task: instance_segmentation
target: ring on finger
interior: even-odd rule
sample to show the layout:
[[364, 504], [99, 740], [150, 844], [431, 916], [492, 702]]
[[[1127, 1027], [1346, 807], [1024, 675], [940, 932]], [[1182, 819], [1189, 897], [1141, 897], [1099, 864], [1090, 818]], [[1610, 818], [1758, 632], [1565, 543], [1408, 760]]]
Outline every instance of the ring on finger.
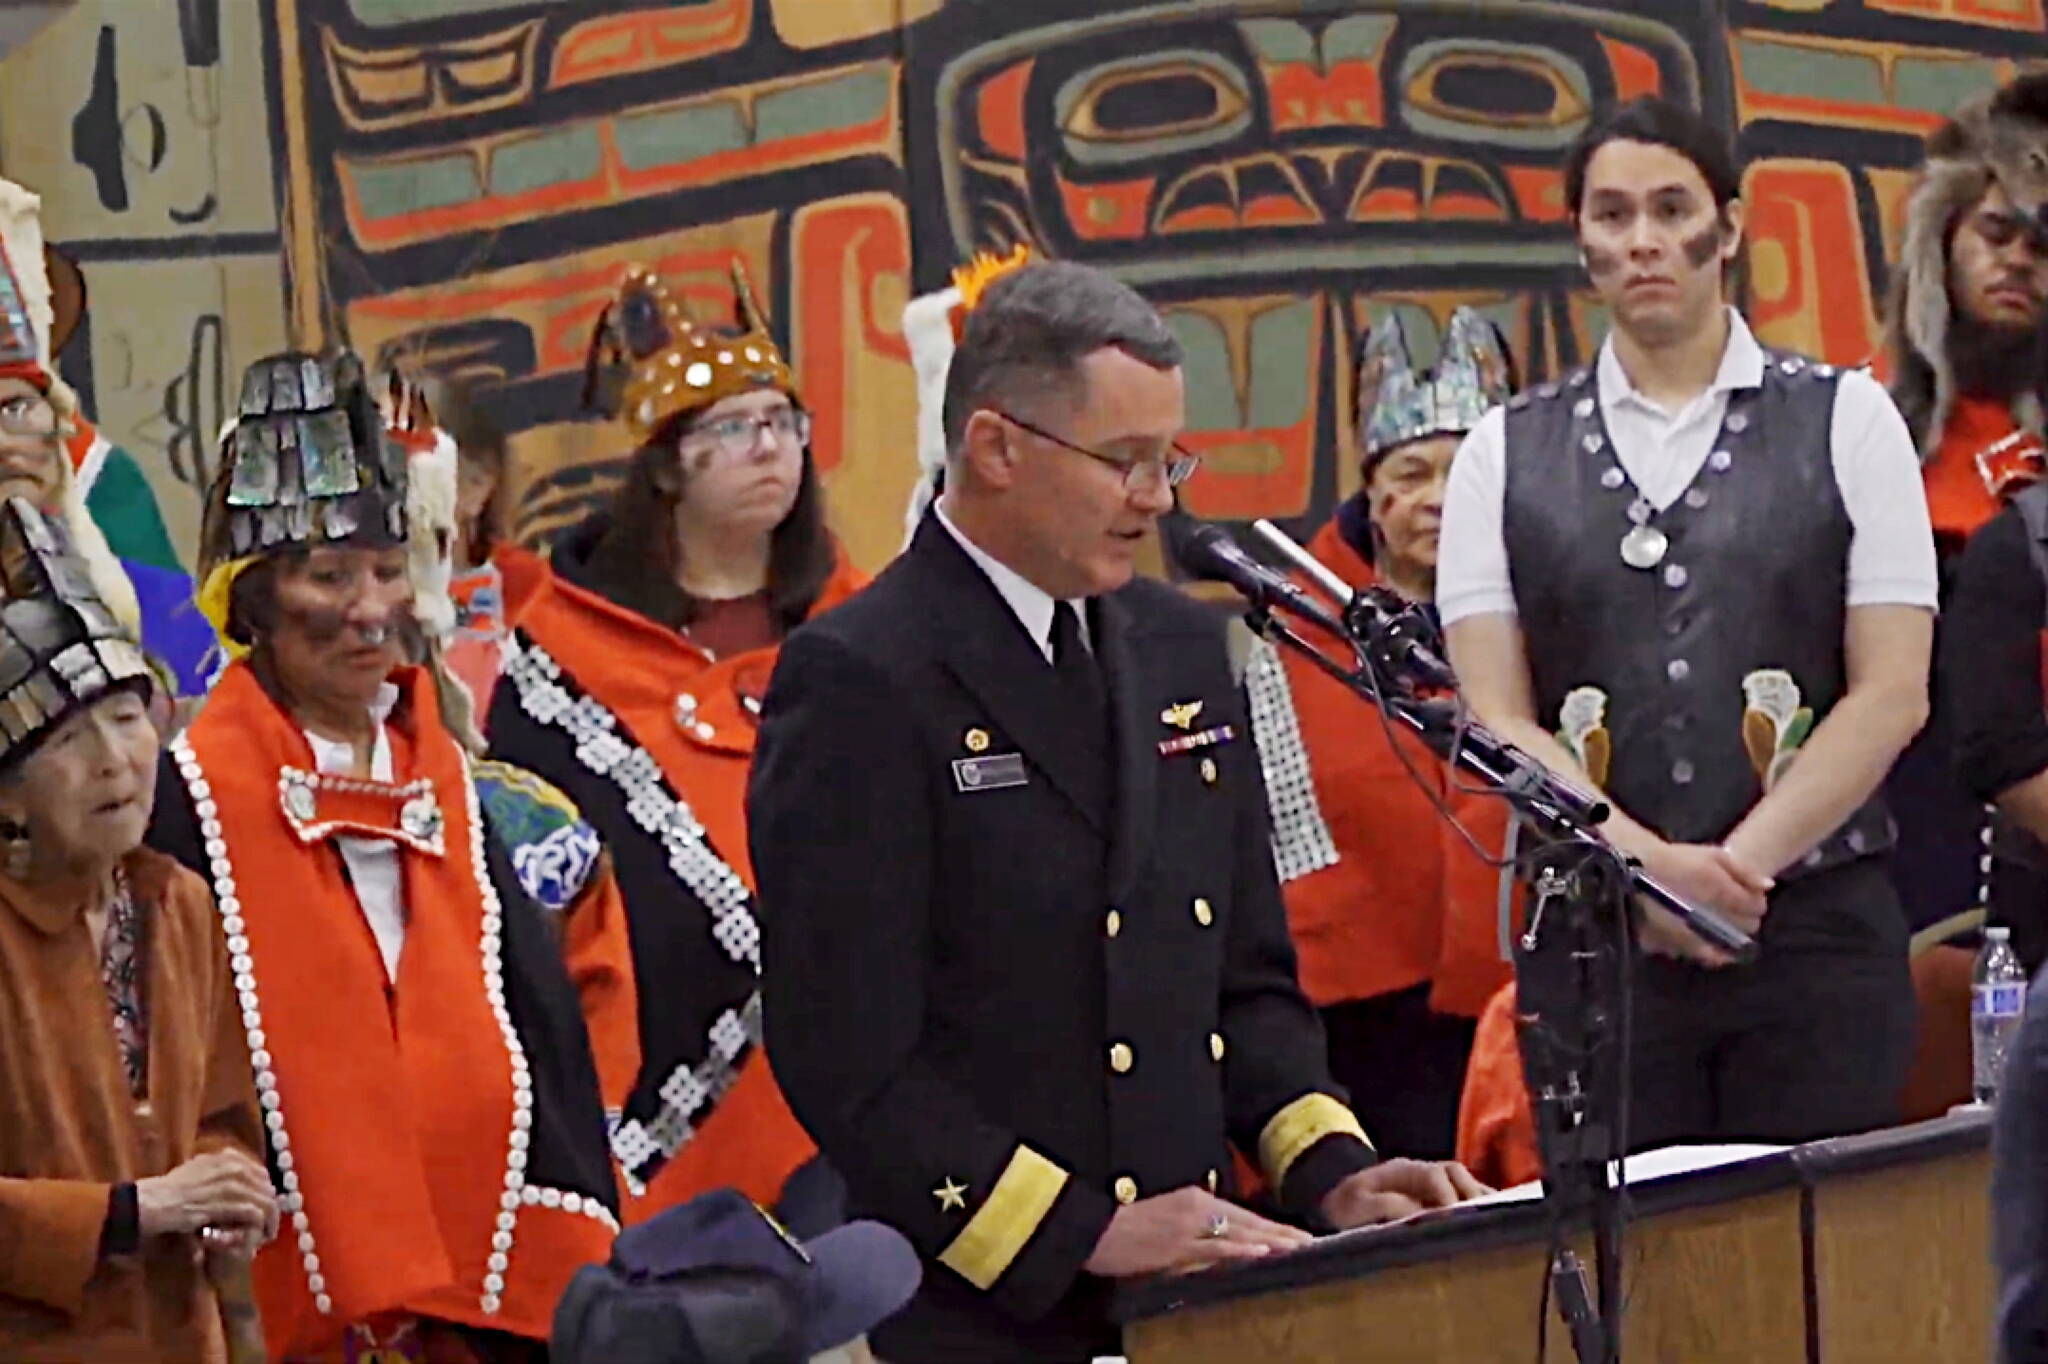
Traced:
[[1221, 1239], [1228, 1234], [1230, 1227], [1227, 1217], [1221, 1214], [1216, 1214], [1211, 1217], [1202, 1234], [1202, 1239]]

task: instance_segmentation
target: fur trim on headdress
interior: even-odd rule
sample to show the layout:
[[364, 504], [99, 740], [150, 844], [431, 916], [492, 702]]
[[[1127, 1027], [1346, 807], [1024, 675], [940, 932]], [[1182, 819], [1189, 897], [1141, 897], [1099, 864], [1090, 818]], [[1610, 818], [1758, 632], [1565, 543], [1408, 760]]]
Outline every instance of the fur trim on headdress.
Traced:
[[407, 451], [407, 567], [414, 594], [414, 616], [420, 630], [424, 664], [433, 676], [444, 724], [474, 755], [482, 755], [486, 746], [476, 719], [479, 701], [446, 665], [443, 653], [457, 626], [457, 612], [451, 593], [454, 553], [458, 534], [459, 450], [452, 436], [438, 424], [422, 386], [395, 372], [378, 387], [388, 437]]
[[[1948, 251], [1957, 217], [1976, 203], [1994, 180], [2003, 186], [2019, 212], [2032, 217], [2048, 204], [2048, 72], [2025, 75], [2001, 90], [1971, 99], [1927, 140], [1926, 162], [1907, 199], [1900, 254], [1887, 299], [1884, 343], [1891, 362], [1890, 388], [1925, 462], [1938, 450], [1956, 397], [1956, 379], [1946, 345], [1952, 320]], [[2015, 416], [2032, 432], [2042, 429], [2042, 394], [2036, 391], [2015, 403]]]
[[917, 437], [918, 474], [906, 513], [906, 534], [913, 534], [941, 485], [948, 457], [943, 420], [943, 406], [949, 366], [957, 342], [949, 315], [962, 299], [959, 289], [952, 287], [911, 300], [904, 311], [903, 330], [912, 361], [918, 398]]
[[1005, 256], [979, 252], [967, 265], [954, 269], [950, 287], [912, 300], [905, 308], [903, 330], [912, 358], [918, 397], [918, 474], [906, 512], [906, 533], [911, 536], [940, 489], [949, 455], [945, 438], [943, 408], [951, 360], [967, 318], [989, 284], [1031, 262], [1030, 248], [1020, 242]]

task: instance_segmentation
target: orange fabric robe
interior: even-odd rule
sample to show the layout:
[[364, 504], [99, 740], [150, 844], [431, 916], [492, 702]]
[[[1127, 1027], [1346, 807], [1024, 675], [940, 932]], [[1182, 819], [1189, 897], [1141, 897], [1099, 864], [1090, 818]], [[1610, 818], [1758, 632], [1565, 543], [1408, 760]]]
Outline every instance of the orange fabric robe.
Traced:
[[[1389, 736], [1368, 704], [1309, 662], [1281, 651], [1318, 808], [1339, 858], [1335, 863], [1284, 883], [1283, 891], [1305, 991], [1317, 1006], [1364, 999], [1431, 981], [1430, 1007], [1442, 1013], [1475, 1017], [1491, 993], [1512, 976], [1497, 947], [1498, 870], [1486, 864], [1440, 814], [1430, 795], [1447, 803], [1482, 847], [1498, 857], [1508, 823], [1505, 805], [1492, 797], [1458, 792], [1459, 781], [1418, 739], [1397, 725]], [[1373, 568], [1350, 546], [1332, 520], [1310, 541], [1309, 551], [1356, 589], [1377, 582]]]
[[166, 856], [141, 848], [124, 861], [132, 895], [147, 917], [148, 1098], [133, 1099], [115, 1042], [96, 942], [91, 941], [76, 897], [0, 879], [0, 1141], [0, 1356], [11, 1364], [79, 1364], [83, 1361], [177, 1361], [181, 1364], [222, 1364], [226, 1359], [218, 1304], [195, 1260], [193, 1237], [162, 1237], [133, 1256], [100, 1262], [98, 1249], [112, 1185], [166, 1173], [197, 1154], [233, 1147], [261, 1159], [260, 1122], [229, 957], [206, 883]]
[[1509, 983], [1493, 994], [1480, 1016], [1459, 1111], [1456, 1156], [1483, 1182], [1498, 1188], [1540, 1179], [1542, 1164], [1517, 1040], [1515, 990]]
[[[613, 1171], [601, 1146], [595, 1077], [576, 1067], [583, 1029], [567, 979], [559, 997], [527, 994], [518, 1028], [511, 1019], [525, 981], [514, 935], [547, 934], [531, 905], [508, 906], [491, 873], [466, 756], [439, 721], [432, 678], [421, 668], [394, 673], [403, 697], [389, 724], [396, 784], [432, 799], [434, 833], [410, 812], [397, 817], [346, 779], [323, 783], [317, 800], [294, 802], [289, 779], [317, 769], [308, 740], [242, 662], [230, 666], [171, 753], [202, 837], [228, 941], [271, 1146], [284, 1183], [285, 1230], [256, 1257], [255, 1285], [273, 1355], [319, 1355], [336, 1347], [349, 1324], [396, 1311], [546, 1340], [558, 1296], [580, 1266], [605, 1259], [615, 1232]], [[407, 924], [395, 981], [390, 979], [336, 847], [323, 844], [322, 826], [364, 826], [408, 832], [400, 847]]]
[[[755, 884], [746, 831], [745, 798], [756, 734], [755, 710], [779, 650], [771, 646], [713, 660], [682, 634], [552, 573], [527, 598], [514, 647], [542, 650], [564, 676], [561, 681], [617, 719], [616, 737], [650, 755], [668, 789], [689, 810], [709, 847], [751, 895]], [[683, 1138], [624, 1211], [632, 1224], [713, 1188], [733, 1185], [764, 1206], [773, 1204], [789, 1174], [815, 1154], [815, 1145], [790, 1113], [759, 1047], [746, 1051], [727, 1090], [708, 1096], [709, 1116], [680, 1114], [640, 1125], [643, 1132], [683, 1131]], [[532, 712], [522, 708], [521, 676], [509, 670], [494, 696], [488, 733], [493, 754], [533, 770], [569, 791], [606, 840], [620, 872], [643, 997], [650, 994], [647, 982], [674, 979], [675, 966], [650, 959], [642, 922], [678, 912], [680, 884], [664, 870], [638, 881], [622, 860], [622, 841], [648, 836], [630, 817], [610, 827], [602, 802], [586, 797], [592, 773], [536, 747]], [[671, 1075], [643, 1074], [642, 1082], [674, 1086], [684, 1069], [673, 1060], [675, 1040], [647, 1035], [650, 1011], [642, 1007], [642, 1046], [647, 1067], [672, 1067]], [[842, 554], [813, 611], [829, 610], [864, 585], [866, 579]], [[674, 989], [687, 994], [692, 982], [677, 979]], [[708, 919], [694, 899], [688, 912]]]

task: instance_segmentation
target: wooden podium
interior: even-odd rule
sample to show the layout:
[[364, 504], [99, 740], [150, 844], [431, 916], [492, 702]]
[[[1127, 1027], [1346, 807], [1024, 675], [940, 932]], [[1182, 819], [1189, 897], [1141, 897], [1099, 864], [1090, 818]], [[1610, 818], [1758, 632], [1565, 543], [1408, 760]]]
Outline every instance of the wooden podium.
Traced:
[[[1633, 1185], [1625, 1245], [1624, 1360], [1676, 1364], [1980, 1364], [1989, 1359], [1994, 1295], [1989, 1259], [1989, 1118], [1971, 1113], [1898, 1129], [1816, 1143], [1762, 1158]], [[1534, 1357], [1550, 1230], [1541, 1204], [1519, 1203], [1448, 1212], [1382, 1230], [1331, 1237], [1289, 1256], [1236, 1269], [1132, 1286], [1117, 1299], [1130, 1364], [1527, 1364]], [[1571, 1364], [1574, 1355], [1552, 1302], [1545, 1364]], [[1590, 1270], [1590, 1247], [1583, 1235], [1574, 1239]]]

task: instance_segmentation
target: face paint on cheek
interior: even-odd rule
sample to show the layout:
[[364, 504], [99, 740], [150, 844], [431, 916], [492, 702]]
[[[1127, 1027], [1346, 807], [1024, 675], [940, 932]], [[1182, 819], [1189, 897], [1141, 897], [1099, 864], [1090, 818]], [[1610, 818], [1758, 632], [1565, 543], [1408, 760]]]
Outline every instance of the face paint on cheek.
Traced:
[[1620, 255], [1595, 246], [1582, 244], [1582, 249], [1585, 265], [1590, 277], [1596, 280], [1612, 276], [1620, 270], [1622, 262]]
[[1696, 271], [1705, 268], [1718, 254], [1722, 246], [1723, 238], [1721, 222], [1717, 221], [1700, 232], [1684, 240], [1681, 244], [1681, 251], [1689, 267]]
[[345, 612], [329, 607], [297, 607], [281, 604], [279, 612], [281, 622], [289, 625], [310, 643], [323, 646], [332, 643], [341, 637], [348, 625]]

